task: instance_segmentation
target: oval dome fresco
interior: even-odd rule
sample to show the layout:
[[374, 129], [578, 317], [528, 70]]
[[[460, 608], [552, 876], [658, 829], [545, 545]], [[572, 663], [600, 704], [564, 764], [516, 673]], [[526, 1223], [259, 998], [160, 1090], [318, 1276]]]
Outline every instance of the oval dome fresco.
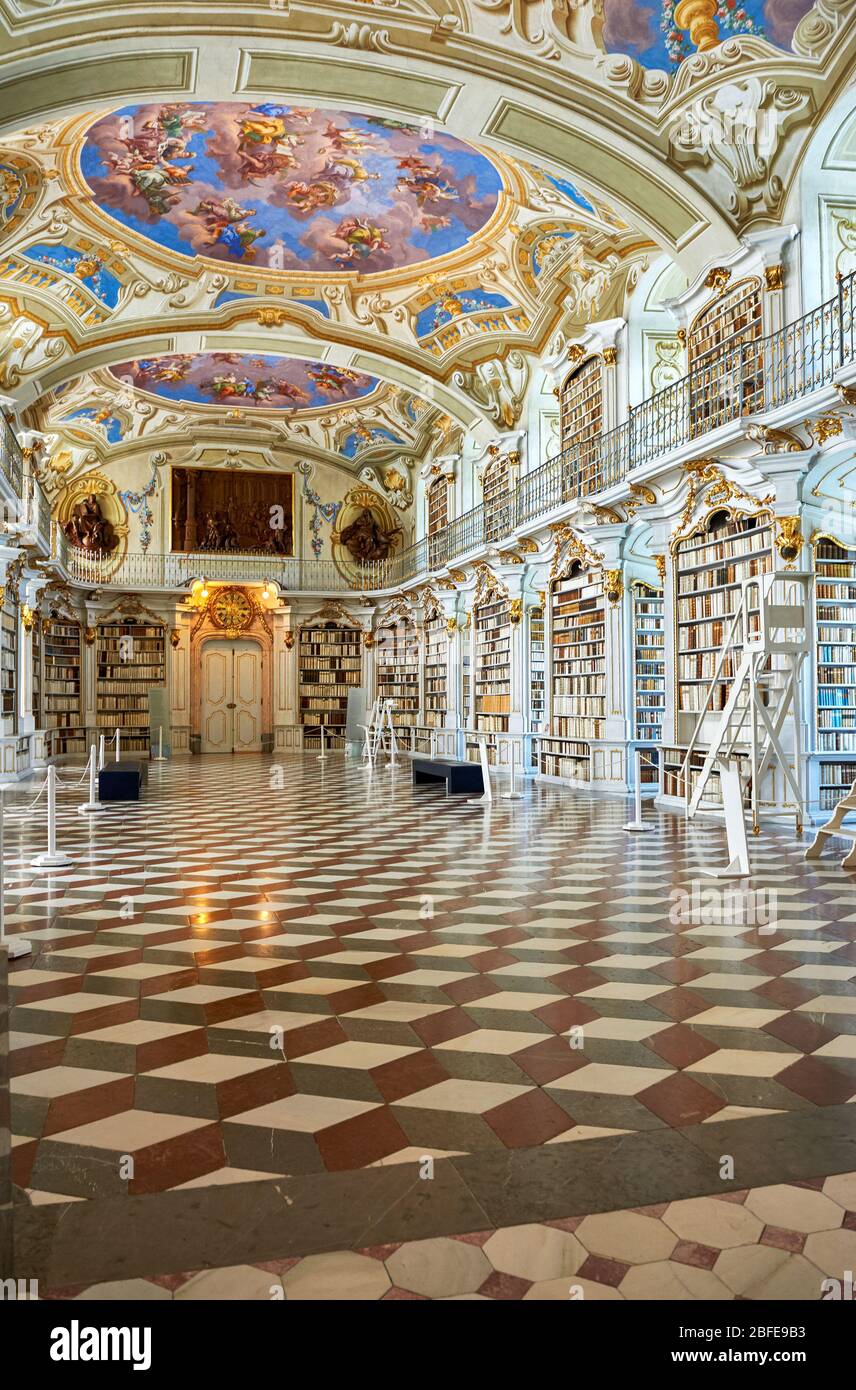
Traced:
[[206, 102], [133, 105], [105, 116], [88, 130], [81, 153], [81, 170], [98, 206], [127, 228], [176, 253], [283, 271], [314, 272], [379, 272], [430, 260], [460, 248], [487, 223], [495, 210], [503, 182], [492, 162], [453, 135], [385, 117], [263, 101], [256, 104]]

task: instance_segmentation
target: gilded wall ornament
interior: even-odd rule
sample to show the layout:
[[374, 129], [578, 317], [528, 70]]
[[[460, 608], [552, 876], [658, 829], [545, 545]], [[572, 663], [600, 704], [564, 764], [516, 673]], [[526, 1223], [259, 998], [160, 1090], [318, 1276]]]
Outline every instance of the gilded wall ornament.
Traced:
[[794, 452], [802, 452], [806, 447], [793, 430], [777, 429], [760, 424], [748, 424], [747, 429], [747, 434], [753, 441], [762, 444], [762, 453], [766, 456], [777, 455]]
[[510, 601], [509, 606], [509, 618], [511, 623], [515, 625], [519, 624], [522, 620], [523, 616], [523, 602], [522, 598], [515, 598]]
[[295, 642], [295, 634], [292, 630], [288, 630], [284, 633], [283, 637], [285, 648], [289, 651], [293, 649]]
[[172, 628], [170, 632], [170, 643], [173, 649], [177, 649], [179, 647], [181, 639], [181, 631], [177, 628]]
[[780, 264], [766, 267], [764, 273], [766, 287], [768, 291], [778, 291], [784, 289], [784, 270], [783, 265]]
[[827, 414], [805, 422], [806, 426], [811, 430], [817, 443], [822, 446], [826, 443], [828, 439], [836, 437], [842, 434], [843, 428], [841, 420], [837, 415]]
[[622, 573], [621, 569], [612, 569], [605, 571], [603, 583], [605, 593], [608, 601], [613, 608], [618, 606], [622, 598], [624, 590]]
[[615, 367], [617, 360], [617, 348], [613, 347], [607, 347], [603, 349], [602, 354], [604, 365], [608, 367]]
[[793, 569], [804, 543], [799, 516], [786, 516], [777, 518], [778, 529], [775, 538], [775, 545], [781, 558], [786, 564], [786, 568]]
[[715, 267], [707, 275], [704, 282], [705, 286], [716, 291], [722, 291], [728, 284], [731, 279], [731, 271], [723, 267]]
[[286, 312], [283, 308], [271, 306], [263, 306], [256, 312], [256, 318], [259, 325], [265, 327], [282, 327], [287, 320], [288, 316]]
[[666, 557], [664, 553], [657, 553], [652, 556], [655, 563], [661, 585], [665, 582], [666, 566]]

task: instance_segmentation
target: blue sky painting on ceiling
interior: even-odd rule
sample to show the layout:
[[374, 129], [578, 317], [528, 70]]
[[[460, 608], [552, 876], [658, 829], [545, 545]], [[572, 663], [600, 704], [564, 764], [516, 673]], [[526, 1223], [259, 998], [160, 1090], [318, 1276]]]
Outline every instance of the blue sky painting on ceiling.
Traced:
[[207, 353], [163, 355], [112, 366], [110, 370], [122, 383], [174, 402], [179, 401], [196, 404], [291, 409], [309, 409], [357, 400], [373, 391], [378, 384], [377, 378], [332, 365], [285, 357], [223, 351]]
[[373, 445], [390, 444], [401, 446], [405, 446], [405, 441], [387, 429], [380, 427], [369, 428], [362, 425], [355, 431], [348, 435], [341, 447], [341, 453], [348, 458], [353, 458], [363, 449]]
[[23, 253], [26, 258], [37, 263], [51, 266], [83, 284], [103, 303], [111, 308], [116, 306], [122, 286], [117, 278], [103, 268], [103, 264], [96, 255], [84, 253], [77, 249], [59, 245], [35, 244], [28, 247]]
[[120, 419], [111, 415], [103, 408], [97, 410], [91, 407], [78, 409], [63, 417], [62, 422], [69, 423], [78, 420], [86, 421], [101, 431], [110, 443], [119, 443], [123, 436], [123, 425]]
[[[646, 67], [668, 69], [680, 63], [695, 50], [686, 33], [675, 28], [674, 21], [675, 0], [604, 0], [604, 41], [608, 50], [631, 55]], [[790, 49], [794, 27], [812, 6], [814, 0], [721, 0], [717, 8], [717, 19], [722, 40], [741, 34], [762, 35], [775, 45], [786, 50]]]
[[180, 254], [285, 270], [375, 272], [419, 262], [456, 250], [484, 226], [495, 210], [503, 181], [492, 163], [465, 143], [439, 130], [424, 134], [420, 127], [388, 118], [262, 101], [257, 104], [202, 102], [128, 106], [100, 120], [89, 129], [80, 157], [82, 171], [100, 207], [129, 228]]
[[420, 338], [429, 334], [460, 316], [492, 309], [512, 307], [511, 301], [501, 294], [475, 289], [471, 289], [434, 302], [421, 311], [416, 317], [416, 333]]

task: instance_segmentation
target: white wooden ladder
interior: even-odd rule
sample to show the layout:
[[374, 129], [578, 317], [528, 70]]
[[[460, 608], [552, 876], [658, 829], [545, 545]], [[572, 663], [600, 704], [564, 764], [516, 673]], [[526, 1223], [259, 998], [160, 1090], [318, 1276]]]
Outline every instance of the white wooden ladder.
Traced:
[[847, 815], [856, 811], [856, 780], [854, 780], [848, 793], [837, 803], [830, 821], [818, 828], [814, 841], [805, 853], [805, 860], [817, 859], [821, 856], [824, 836], [836, 836], [853, 841], [853, 845], [842, 861], [842, 868], [856, 868], [856, 826], [843, 827], [842, 822]]
[[[724, 788], [724, 770], [744, 764], [743, 781], [749, 789], [753, 833], [759, 833], [759, 795], [763, 777], [774, 764], [779, 767], [795, 804], [797, 833], [802, 831], [805, 805], [800, 764], [799, 679], [801, 668], [810, 648], [809, 603], [812, 574], [786, 571], [755, 575], [742, 581], [741, 595], [684, 758], [681, 773], [687, 788], [693, 753], [701, 742], [712, 696], [720, 686], [727, 661], [736, 666], [729, 691], [692, 794], [686, 797], [687, 817], [696, 815], [713, 771], [718, 771]], [[792, 725], [792, 749], [783, 748], [782, 737], [788, 716]]]

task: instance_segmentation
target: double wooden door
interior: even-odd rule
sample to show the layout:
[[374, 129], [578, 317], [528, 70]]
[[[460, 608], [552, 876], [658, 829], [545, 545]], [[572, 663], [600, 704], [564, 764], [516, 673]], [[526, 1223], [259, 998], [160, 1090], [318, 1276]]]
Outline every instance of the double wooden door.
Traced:
[[251, 640], [213, 640], [205, 643], [202, 652], [201, 679], [201, 751], [215, 753], [261, 752], [263, 723], [262, 715], [263, 666], [261, 645]]

